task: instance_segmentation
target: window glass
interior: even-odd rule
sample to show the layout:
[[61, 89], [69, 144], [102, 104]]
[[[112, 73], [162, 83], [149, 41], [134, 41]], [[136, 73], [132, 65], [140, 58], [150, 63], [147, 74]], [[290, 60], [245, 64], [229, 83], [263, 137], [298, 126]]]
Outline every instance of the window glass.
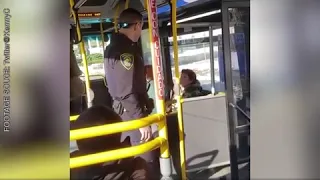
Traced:
[[249, 52], [250, 46], [250, 7], [242, 7], [240, 8], [228, 8], [229, 14], [229, 21], [230, 31], [230, 47], [231, 59], [233, 67], [232, 75], [234, 95], [238, 106], [246, 113], [250, 114], [250, 50]]
[[[211, 73], [214, 72], [214, 80], [216, 88], [215, 91], [224, 91], [217, 86], [221, 84], [219, 69], [220, 69], [218, 58], [218, 35], [221, 35], [221, 28], [219, 29], [213, 29], [213, 52], [214, 52], [213, 56], [214, 70], [211, 69], [210, 51], [209, 36], [209, 30], [205, 31], [187, 34], [178, 36], [178, 47], [179, 69], [180, 71], [184, 69], [191, 69], [196, 73], [198, 81], [199, 81], [203, 89], [210, 91], [212, 90], [212, 79]], [[174, 78], [174, 71], [173, 48], [172, 43], [174, 38], [169, 37], [169, 41], [171, 46], [170, 51], [172, 59], [171, 60], [171, 66]]]
[[[90, 36], [84, 36], [83, 39], [85, 45], [85, 49], [87, 58], [89, 75], [100, 75], [104, 76], [105, 74], [103, 60], [104, 62], [103, 53], [105, 48], [103, 48], [103, 43], [100, 35], [92, 35]], [[73, 46], [73, 47], [78, 64], [82, 72], [84, 72], [84, 68], [82, 62], [82, 57], [80, 51], [80, 47], [78, 44]], [[110, 39], [109, 41], [104, 43], [105, 45], [106, 46], [110, 44]]]

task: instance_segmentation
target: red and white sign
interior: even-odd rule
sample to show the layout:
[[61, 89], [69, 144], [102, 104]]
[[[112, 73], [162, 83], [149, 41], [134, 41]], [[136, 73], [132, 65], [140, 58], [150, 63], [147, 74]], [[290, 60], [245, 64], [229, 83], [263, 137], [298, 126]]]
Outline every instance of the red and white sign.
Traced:
[[148, 9], [150, 13], [148, 18], [151, 18], [151, 26], [153, 27], [149, 27], [152, 31], [152, 37], [153, 51], [152, 55], [153, 65], [153, 72], [155, 73], [154, 77], [155, 77], [157, 93], [157, 96], [159, 100], [163, 100], [164, 98], [164, 81], [161, 62], [160, 38], [159, 35], [157, 9], [157, 4], [156, 0], [148, 0]]

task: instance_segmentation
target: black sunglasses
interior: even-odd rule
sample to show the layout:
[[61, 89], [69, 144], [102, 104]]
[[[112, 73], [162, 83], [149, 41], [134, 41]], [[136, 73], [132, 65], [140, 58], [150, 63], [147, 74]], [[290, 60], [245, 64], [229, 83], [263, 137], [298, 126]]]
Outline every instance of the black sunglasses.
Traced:
[[138, 24], [140, 23], [143, 27], [143, 21], [140, 22], [130, 23], [118, 23], [117, 27], [120, 29], [121, 28], [128, 28], [133, 25]]

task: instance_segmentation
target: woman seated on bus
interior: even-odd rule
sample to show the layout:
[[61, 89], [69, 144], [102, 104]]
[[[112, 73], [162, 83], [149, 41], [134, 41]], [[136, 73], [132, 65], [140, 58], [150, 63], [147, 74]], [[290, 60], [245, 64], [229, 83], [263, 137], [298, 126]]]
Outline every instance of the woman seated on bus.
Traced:
[[211, 94], [211, 92], [203, 89], [200, 83], [197, 79], [196, 75], [194, 71], [189, 69], [184, 69], [181, 71], [180, 84], [183, 88], [182, 97], [185, 98], [189, 98], [194, 97], [203, 96]]
[[[93, 165], [71, 169], [70, 177], [74, 180], [86, 179], [97, 180], [146, 180], [150, 179], [148, 175], [146, 162], [140, 158], [128, 158], [120, 160]], [[70, 154], [70, 158], [75, 157], [97, 153], [106, 151], [119, 149], [123, 147], [127, 147], [131, 144], [128, 142], [121, 143], [121, 133], [116, 133], [118, 134], [114, 134], [85, 139], [81, 140], [77, 140], [78, 150]], [[103, 106], [94, 106], [81, 113], [75, 123], [76, 129], [84, 128], [115, 123], [122, 122], [120, 117], [111, 109], [107, 107]]]

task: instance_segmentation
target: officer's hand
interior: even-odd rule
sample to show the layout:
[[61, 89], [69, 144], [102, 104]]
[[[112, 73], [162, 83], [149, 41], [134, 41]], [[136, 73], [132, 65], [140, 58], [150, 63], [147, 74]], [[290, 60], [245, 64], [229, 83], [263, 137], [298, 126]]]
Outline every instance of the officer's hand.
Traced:
[[154, 101], [152, 98], [149, 98], [146, 105], [147, 113], [150, 114], [153, 110], [155, 108]]
[[150, 126], [145, 127], [139, 129], [139, 130], [141, 134], [141, 142], [145, 142], [150, 140], [152, 135], [152, 131]]

